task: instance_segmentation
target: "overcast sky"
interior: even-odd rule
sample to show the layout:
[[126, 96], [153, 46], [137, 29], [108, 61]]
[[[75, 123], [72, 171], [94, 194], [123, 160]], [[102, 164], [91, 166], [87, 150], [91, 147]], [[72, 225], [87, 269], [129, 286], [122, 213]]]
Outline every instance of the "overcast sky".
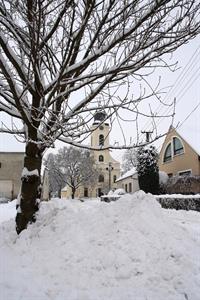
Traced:
[[[179, 62], [178, 66], [180, 69], [175, 72], [171, 72], [166, 69], [158, 69], [155, 74], [151, 78], [151, 82], [152, 86], [155, 86], [158, 80], [159, 76], [161, 76], [160, 88], [165, 88], [166, 94], [165, 99], [169, 104], [176, 96], [176, 113], [174, 121], [174, 125], [183, 123], [181, 126], [182, 130], [184, 129], [188, 132], [198, 131], [200, 133], [200, 61], [200, 36], [177, 50], [173, 55], [171, 62]], [[4, 134], [0, 134], [0, 151], [24, 151], [24, 144], [20, 143], [17, 139]], [[123, 135], [120, 131], [117, 121], [110, 136], [111, 143], [118, 142], [123, 145]], [[132, 123], [123, 124], [124, 132], [126, 136], [126, 141], [134, 141], [136, 135]], [[158, 133], [160, 134], [166, 131], [169, 127], [170, 123], [170, 119], [161, 118], [163, 119], [158, 120], [157, 125]], [[161, 114], [167, 114], [173, 111], [167, 108], [160, 107], [157, 102], [154, 109]], [[152, 128], [151, 122], [144, 119], [140, 125], [142, 130], [151, 130]], [[122, 152], [120, 151], [113, 151], [113, 156], [117, 159], [121, 160]], [[0, 115], [1, 121], [5, 121], [6, 119], [5, 115], [1, 113]], [[155, 145], [161, 144], [163, 139], [162, 139]], [[58, 147], [63, 146], [59, 142]], [[199, 134], [198, 136], [200, 141]], [[141, 133], [140, 137], [142, 137]]]

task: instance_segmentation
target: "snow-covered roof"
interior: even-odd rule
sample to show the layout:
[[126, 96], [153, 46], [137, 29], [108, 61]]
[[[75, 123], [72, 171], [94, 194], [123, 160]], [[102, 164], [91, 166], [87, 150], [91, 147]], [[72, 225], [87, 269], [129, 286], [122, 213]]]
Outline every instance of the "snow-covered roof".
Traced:
[[131, 176], [135, 175], [137, 172], [135, 167], [132, 168], [132, 169], [128, 171], [117, 179], [116, 182], [120, 181]]

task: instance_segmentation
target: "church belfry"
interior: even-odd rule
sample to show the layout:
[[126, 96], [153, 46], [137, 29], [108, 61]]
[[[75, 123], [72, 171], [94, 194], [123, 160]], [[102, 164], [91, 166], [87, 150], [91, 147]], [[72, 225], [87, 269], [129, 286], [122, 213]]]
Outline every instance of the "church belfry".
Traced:
[[91, 127], [92, 132], [91, 135], [91, 146], [99, 150], [95, 151], [92, 151], [96, 166], [97, 166], [100, 171], [99, 179], [97, 185], [95, 189], [96, 196], [99, 196], [104, 193], [108, 192], [110, 188], [116, 188], [115, 182], [117, 177], [118, 178], [120, 174], [120, 163], [113, 159], [110, 153], [109, 147], [110, 143], [109, 138], [110, 130], [110, 126], [107, 120], [107, 116], [105, 110], [100, 110], [95, 113], [94, 117], [94, 121]]
[[110, 128], [109, 124], [106, 120], [106, 116], [107, 118], [105, 111], [101, 110], [102, 111], [97, 111], [94, 116], [94, 120], [91, 130], [92, 128], [91, 142], [91, 146], [97, 148], [105, 148], [109, 147], [109, 134]]

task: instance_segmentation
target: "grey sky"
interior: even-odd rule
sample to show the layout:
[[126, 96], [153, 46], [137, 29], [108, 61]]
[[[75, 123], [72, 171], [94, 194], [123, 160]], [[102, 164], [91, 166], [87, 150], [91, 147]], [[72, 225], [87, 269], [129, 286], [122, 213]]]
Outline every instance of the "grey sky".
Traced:
[[[176, 97], [177, 104], [176, 107], [175, 125], [179, 122], [183, 122], [186, 117], [191, 113], [200, 101], [200, 83], [199, 85], [200, 77], [200, 36], [183, 46], [174, 53], [171, 62], [179, 61], [178, 66], [181, 68], [175, 72], [171, 72], [166, 69], [158, 69], [152, 77], [151, 75], [151, 80], [152, 86], [156, 85], [159, 76], [161, 76], [160, 88], [172, 87], [166, 95], [167, 102], [172, 101]], [[20, 143], [16, 138], [4, 134], [0, 134], [0, 151], [24, 151], [24, 144]], [[200, 121], [199, 117], [200, 113], [200, 104], [191, 115], [184, 123], [182, 126], [190, 130], [198, 130], [200, 133]], [[117, 123], [117, 121], [110, 136], [111, 143], [118, 142], [121, 144], [123, 143], [123, 136]], [[127, 143], [131, 140], [134, 142], [135, 135], [135, 131], [131, 123], [123, 123], [123, 127]], [[170, 124], [170, 119], [162, 119], [158, 121], [158, 133], [162, 133], [166, 131]], [[151, 122], [145, 121], [141, 122], [141, 127], [143, 130], [147, 130], [151, 129]], [[115, 158], [120, 159], [122, 155], [122, 151], [114, 151], [113, 153]], [[2, 112], [0, 115], [1, 121], [6, 122], [9, 120]], [[62, 143], [57, 143], [58, 147], [62, 146]], [[162, 138], [157, 144], [158, 145], [162, 143]], [[188, 67], [184, 70], [184, 69], [190, 60]], [[161, 113], [166, 112], [162, 108]], [[157, 109], [158, 104], [154, 105]]]

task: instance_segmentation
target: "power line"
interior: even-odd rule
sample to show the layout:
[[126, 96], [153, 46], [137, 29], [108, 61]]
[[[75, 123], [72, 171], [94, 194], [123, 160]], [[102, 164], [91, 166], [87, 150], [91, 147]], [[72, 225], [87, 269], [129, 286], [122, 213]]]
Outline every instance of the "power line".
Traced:
[[[173, 92], [174, 94], [178, 88], [179, 90], [182, 85], [183, 85], [185, 77], [193, 71], [193, 67], [196, 62], [198, 58], [199, 54], [200, 44], [190, 58], [188, 62], [176, 80], [174, 85], [171, 87], [169, 91], [164, 98], [163, 101]], [[180, 98], [177, 103], [181, 101], [180, 92], [181, 94], [181, 96], [185, 94], [185, 91], [188, 85], [192, 78], [192, 75], [184, 88], [184, 90], [179, 91], [179, 96]], [[160, 105], [156, 108], [156, 114], [159, 115], [163, 107], [162, 104], [158, 104]], [[148, 126], [151, 126], [151, 121], [147, 121], [143, 127], [142, 130], [143, 130], [150, 127]], [[162, 113], [166, 114], [168, 112], [173, 108], [169, 107]], [[189, 87], [190, 88], [199, 76], [200, 75], [196, 76], [192, 83]], [[161, 118], [158, 124], [160, 124], [163, 119], [164, 118]]]

